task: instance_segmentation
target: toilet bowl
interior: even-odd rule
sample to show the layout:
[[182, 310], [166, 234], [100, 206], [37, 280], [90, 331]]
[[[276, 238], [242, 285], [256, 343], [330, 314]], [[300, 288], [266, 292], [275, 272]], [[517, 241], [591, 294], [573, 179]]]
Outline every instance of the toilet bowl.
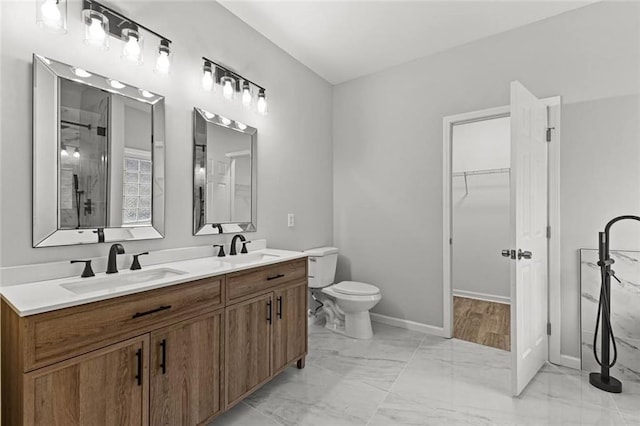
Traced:
[[350, 337], [361, 339], [370, 339], [373, 335], [369, 311], [381, 300], [381, 295], [378, 288], [369, 284], [351, 281], [344, 281], [322, 289], [322, 293], [326, 294], [336, 300], [338, 307], [344, 315], [344, 334]]
[[316, 319], [320, 315], [325, 317], [325, 327], [333, 331], [353, 338], [368, 339], [373, 336], [369, 311], [382, 299], [378, 288], [370, 284], [353, 281], [344, 281], [334, 284], [338, 253], [338, 249], [334, 247], [321, 247], [304, 251], [308, 254], [309, 285], [312, 297], [318, 304], [316, 308], [310, 310], [309, 314], [312, 319]]

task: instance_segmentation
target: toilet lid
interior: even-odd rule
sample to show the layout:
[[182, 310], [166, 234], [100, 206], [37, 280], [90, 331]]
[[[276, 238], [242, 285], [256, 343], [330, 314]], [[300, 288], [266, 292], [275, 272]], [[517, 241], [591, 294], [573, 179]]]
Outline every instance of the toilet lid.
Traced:
[[375, 295], [379, 293], [379, 289], [377, 287], [370, 284], [352, 281], [344, 281], [334, 285], [333, 288], [336, 292], [349, 295]]

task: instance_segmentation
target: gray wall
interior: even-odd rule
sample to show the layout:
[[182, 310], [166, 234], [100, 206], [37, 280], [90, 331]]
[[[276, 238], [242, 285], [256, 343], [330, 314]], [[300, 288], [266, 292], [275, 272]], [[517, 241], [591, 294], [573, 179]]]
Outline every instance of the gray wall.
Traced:
[[[640, 198], [638, 188], [638, 95], [640, 88], [640, 3], [601, 2], [340, 85], [334, 88], [334, 243], [340, 248], [339, 277], [371, 282], [381, 287], [383, 298], [374, 311], [382, 314], [442, 327], [442, 120], [444, 116], [509, 104], [509, 81], [519, 80], [539, 97], [563, 96], [562, 184], [562, 283], [550, 283], [562, 287], [562, 353], [579, 357], [579, 318], [578, 249], [582, 246], [594, 247], [598, 230], [615, 214], [640, 212]], [[622, 242], [623, 230], [617, 231], [615, 246], [638, 250], [638, 233], [628, 228], [627, 243]], [[607, 187], [597, 178], [604, 176], [616, 185]], [[608, 159], [606, 167], [599, 166], [598, 160]]]
[[[128, 252], [211, 244], [231, 239], [226, 236], [192, 237], [192, 110], [197, 106], [246, 123], [259, 129], [258, 150], [258, 232], [248, 238], [268, 238], [270, 247], [300, 249], [332, 243], [332, 87], [327, 83], [215, 2], [189, 1], [166, 1], [160, 2], [110, 1], [132, 18], [172, 39], [174, 60], [171, 74], [167, 78], [153, 72], [159, 40], [146, 34], [144, 66], [136, 66], [121, 61], [121, 42], [113, 38], [108, 53], [84, 45], [80, 1], [71, 1], [68, 6], [68, 35], [53, 35], [38, 28], [35, 21], [35, 3], [1, 1], [0, 42], [0, 87], [2, 100], [0, 138], [0, 199], [2, 203], [0, 222], [0, 267], [105, 255], [109, 245], [100, 244], [78, 247], [32, 249], [31, 244], [31, 182], [32, 106], [31, 55], [35, 52], [166, 96], [167, 163], [166, 168], [166, 239], [125, 243]], [[201, 89], [202, 55], [224, 63], [266, 87], [270, 103], [269, 115], [264, 117], [225, 102]], [[296, 213], [296, 228], [287, 228], [286, 214]]]

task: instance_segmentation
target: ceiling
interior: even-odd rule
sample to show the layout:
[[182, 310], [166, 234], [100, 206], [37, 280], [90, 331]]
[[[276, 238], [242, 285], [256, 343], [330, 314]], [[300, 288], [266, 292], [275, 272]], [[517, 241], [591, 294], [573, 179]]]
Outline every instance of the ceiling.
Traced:
[[333, 1], [327, 0], [309, 1], [305, 0], [291, 1], [256, 0], [250, 1], [218, 0], [220, 4], [332, 84], [337, 84], [463, 44], [547, 18], [589, 4], [594, 1], [495, 1], [480, 0], [466, 1], [403, 1], [397, 0], [375, 1]]

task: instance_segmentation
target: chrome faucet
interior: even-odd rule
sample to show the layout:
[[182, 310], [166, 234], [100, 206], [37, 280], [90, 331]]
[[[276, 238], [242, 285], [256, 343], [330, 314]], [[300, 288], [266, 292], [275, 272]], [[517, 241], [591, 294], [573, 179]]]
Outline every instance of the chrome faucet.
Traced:
[[247, 253], [246, 244], [248, 242], [244, 236], [240, 234], [236, 234], [233, 238], [231, 244], [230, 253], [228, 254], [233, 255], [237, 255], [236, 247], [237, 241], [238, 239], [244, 243], [242, 248], [241, 253]]
[[125, 252], [124, 247], [120, 244], [116, 243], [111, 246], [109, 253], [107, 270], [106, 273], [109, 274], [116, 273], [118, 272], [116, 258], [117, 254], [124, 254]]

